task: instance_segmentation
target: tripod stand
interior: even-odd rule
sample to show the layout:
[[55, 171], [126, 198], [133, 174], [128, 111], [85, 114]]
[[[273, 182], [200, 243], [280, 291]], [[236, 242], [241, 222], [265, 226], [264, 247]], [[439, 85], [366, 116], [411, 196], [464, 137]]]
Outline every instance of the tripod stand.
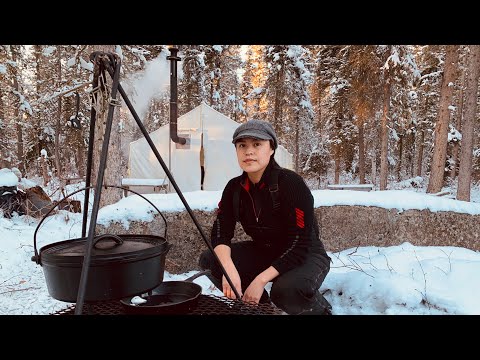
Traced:
[[[93, 89], [105, 84], [99, 83], [100, 75], [106, 72], [111, 76], [112, 80], [110, 98], [107, 117], [95, 188], [95, 194], [90, 221], [86, 246], [75, 310], [76, 315], [81, 314], [84, 302], [88, 275], [90, 265], [94, 234], [97, 221], [107, 159], [110, 137], [117, 94], [119, 92], [154, 154], [168, 178], [200, 233], [203, 240], [218, 262], [223, 273], [235, 293], [237, 299], [241, 298], [213, 249], [195, 216], [172, 175], [127, 96], [119, 81], [121, 61], [117, 54], [112, 53], [94, 52], [89, 56], [94, 65]], [[168, 58], [171, 62], [171, 91], [170, 112], [171, 118], [170, 131], [172, 140], [181, 144], [185, 144], [185, 138], [178, 138], [176, 126], [177, 115], [176, 100], [177, 91], [176, 82], [176, 62], [181, 59], [177, 56], [178, 49], [170, 48], [171, 54]], [[88, 213], [88, 204], [91, 185], [94, 134], [95, 134], [96, 109], [92, 105], [87, 163], [86, 180], [86, 190], [84, 202], [84, 210], [82, 228], [82, 237], [85, 237]], [[97, 95], [94, 91], [92, 95], [94, 100]]]

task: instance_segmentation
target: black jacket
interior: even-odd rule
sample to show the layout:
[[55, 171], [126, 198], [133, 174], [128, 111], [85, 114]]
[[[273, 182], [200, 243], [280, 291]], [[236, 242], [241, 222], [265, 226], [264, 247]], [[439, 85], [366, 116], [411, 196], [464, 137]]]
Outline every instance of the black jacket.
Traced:
[[[320, 238], [320, 233], [313, 209], [313, 196], [301, 176], [290, 170], [279, 167], [275, 162], [271, 160], [258, 184], [254, 185], [249, 180], [245, 171], [241, 176], [231, 179], [224, 189], [221, 200], [218, 206], [217, 217], [212, 228], [211, 241], [214, 248], [221, 243], [230, 246], [236, 225], [233, 199], [235, 190], [240, 188], [239, 211], [240, 222], [244, 230], [261, 249], [276, 254], [275, 259], [271, 265], [281, 274], [304, 263], [308, 254], [317, 254], [329, 260]], [[280, 169], [278, 178], [279, 198], [280, 207], [279, 212], [273, 213], [273, 204], [269, 189], [272, 180], [271, 176], [272, 166]]]

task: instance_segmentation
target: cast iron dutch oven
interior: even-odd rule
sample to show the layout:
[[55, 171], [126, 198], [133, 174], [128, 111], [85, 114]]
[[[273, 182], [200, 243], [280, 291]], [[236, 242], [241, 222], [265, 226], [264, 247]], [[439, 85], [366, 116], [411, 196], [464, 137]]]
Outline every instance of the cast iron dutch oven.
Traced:
[[[182, 281], [169, 281], [163, 282], [157, 287], [147, 294], [139, 296], [132, 296], [124, 298], [120, 301], [126, 313], [135, 314], [159, 314], [183, 314], [193, 310], [197, 307], [200, 296], [202, 292], [202, 287], [192, 281], [201, 276], [209, 274], [211, 270], [204, 270]], [[132, 301], [139, 298], [143, 301], [141, 302]]]
[[[171, 246], [164, 237], [151, 235], [137, 235], [127, 234], [121, 235], [105, 234], [94, 237], [90, 265], [85, 293], [85, 301], [91, 302], [121, 299], [128, 296], [149, 291], [155, 288], [163, 281], [166, 255]], [[36, 235], [39, 227], [47, 215], [40, 221], [34, 234], [34, 248], [35, 254], [32, 258], [33, 261], [42, 266], [49, 294], [57, 300], [76, 303], [87, 240], [87, 237], [62, 241], [43, 246], [38, 253], [36, 245]], [[156, 210], [160, 212], [150, 201], [146, 199]], [[67, 196], [85, 189], [81, 189]]]
[[[117, 235], [105, 234], [94, 238], [94, 245], [92, 249], [91, 259], [85, 295], [85, 301], [100, 301], [117, 299], [153, 289], [163, 281], [165, 258], [170, 246], [164, 238], [158, 236], [140, 235]], [[80, 238], [50, 244], [41, 248], [38, 263], [42, 266], [49, 293], [55, 299], [68, 302], [76, 302], [80, 280], [87, 238]]]

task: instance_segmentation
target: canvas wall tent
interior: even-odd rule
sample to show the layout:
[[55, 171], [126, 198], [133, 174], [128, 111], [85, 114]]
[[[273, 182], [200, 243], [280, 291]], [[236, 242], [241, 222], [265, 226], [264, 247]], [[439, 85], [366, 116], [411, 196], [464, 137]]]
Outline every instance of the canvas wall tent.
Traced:
[[[204, 169], [203, 190], [212, 191], [222, 190], [228, 181], [233, 177], [240, 175], [242, 171], [237, 162], [235, 149], [231, 141], [234, 131], [241, 124], [236, 122], [207, 105], [203, 103], [177, 119], [178, 136], [188, 138], [191, 144], [185, 145], [179, 145], [170, 140], [169, 123], [163, 126], [149, 134], [165, 163], [169, 169], [181, 191], [186, 192], [201, 190], [201, 163], [203, 162]], [[129, 144], [129, 167], [128, 172], [129, 178], [142, 179], [168, 179], [145, 138], [143, 137]], [[289, 169], [293, 169], [293, 156], [280, 144], [276, 151], [275, 158], [280, 165]], [[175, 191], [172, 185], [170, 192]]]

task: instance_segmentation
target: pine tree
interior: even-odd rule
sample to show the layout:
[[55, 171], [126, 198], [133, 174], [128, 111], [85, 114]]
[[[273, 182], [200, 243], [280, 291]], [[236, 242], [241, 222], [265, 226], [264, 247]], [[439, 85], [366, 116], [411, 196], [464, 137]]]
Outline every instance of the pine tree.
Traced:
[[427, 193], [435, 193], [441, 191], [444, 181], [445, 165], [447, 145], [447, 138], [450, 113], [450, 108], [453, 94], [454, 82], [456, 78], [459, 45], [447, 45], [446, 50], [445, 65], [443, 75], [439, 107], [435, 129], [435, 134], [434, 151], [432, 160], [430, 177], [427, 189]]
[[473, 133], [474, 121], [476, 117], [478, 96], [478, 84], [480, 73], [480, 45], [471, 45], [468, 61], [468, 72], [466, 88], [465, 114], [462, 138], [461, 147], [461, 160], [460, 164], [457, 196], [457, 200], [470, 201], [471, 176], [472, 170]]
[[[318, 147], [318, 135], [314, 131], [314, 114], [309, 93], [309, 87], [314, 79], [310, 70], [310, 53], [305, 47], [294, 45], [287, 46], [266, 46], [265, 55], [265, 61], [267, 65], [267, 80], [264, 86], [268, 101], [267, 106], [268, 112], [267, 119], [272, 122], [280, 139], [285, 143], [287, 149], [293, 150], [295, 169], [298, 173], [308, 157], [314, 149]], [[281, 115], [280, 119], [276, 118]]]
[[180, 64], [181, 64], [183, 71], [183, 78], [178, 85], [179, 103], [179, 114], [183, 114], [193, 109], [206, 99], [205, 90], [206, 79], [205, 78], [205, 73], [206, 65], [204, 59], [205, 55], [203, 51], [203, 46], [199, 45], [197, 46], [185, 46], [182, 50], [183, 58]]
[[259, 45], [250, 45], [246, 53], [246, 58], [243, 77], [242, 90], [242, 98], [246, 115], [246, 119], [266, 119], [267, 105], [265, 98], [265, 91], [264, 86], [266, 79], [266, 66], [264, 56], [265, 46]]

